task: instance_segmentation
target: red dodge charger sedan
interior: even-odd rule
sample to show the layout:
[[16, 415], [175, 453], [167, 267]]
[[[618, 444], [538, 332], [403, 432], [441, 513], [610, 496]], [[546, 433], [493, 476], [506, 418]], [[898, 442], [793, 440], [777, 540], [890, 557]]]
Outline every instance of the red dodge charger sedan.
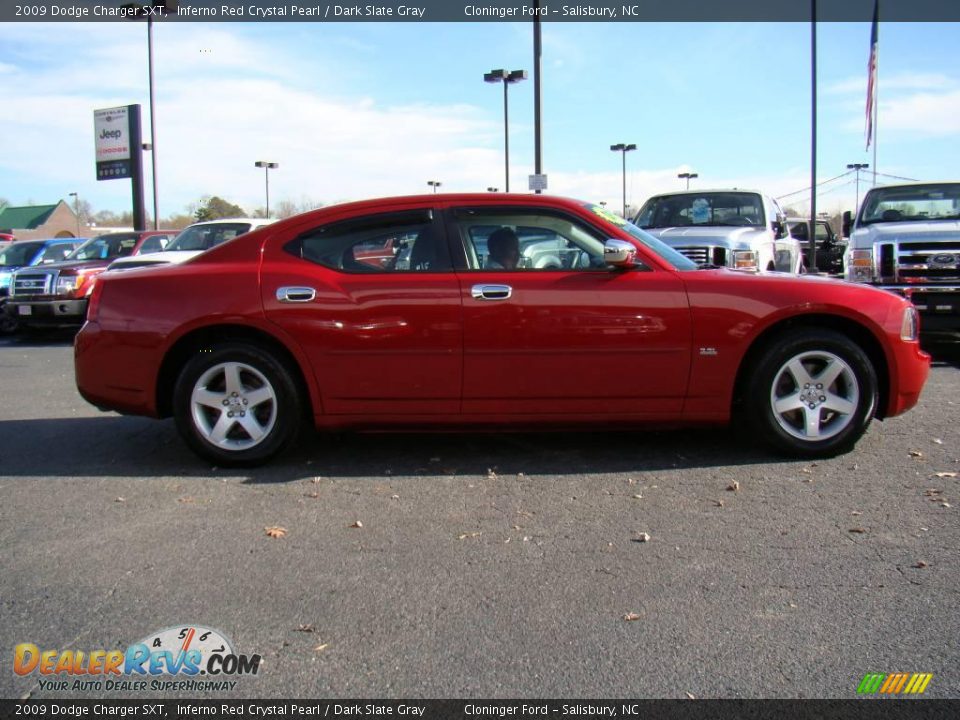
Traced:
[[909, 302], [891, 293], [830, 279], [699, 267], [643, 231], [596, 205], [548, 196], [451, 194], [374, 200], [328, 207], [269, 225], [204, 253], [186, 264], [103, 274], [75, 346], [76, 381], [83, 397], [100, 408], [156, 417], [173, 416], [184, 439], [200, 456], [221, 465], [255, 465], [287, 448], [309, 420], [319, 428], [552, 427], [602, 423], [620, 426], [746, 423], [748, 434], [793, 457], [825, 457], [850, 450], [872, 419], [898, 415], [916, 404], [928, 373], [929, 357], [918, 348], [918, 316]]

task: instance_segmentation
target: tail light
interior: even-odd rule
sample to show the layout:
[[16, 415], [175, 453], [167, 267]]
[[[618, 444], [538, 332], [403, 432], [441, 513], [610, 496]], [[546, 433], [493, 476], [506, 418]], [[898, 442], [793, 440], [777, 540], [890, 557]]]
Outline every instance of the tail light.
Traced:
[[90, 294], [87, 309], [86, 320], [90, 322], [96, 322], [98, 318], [99, 307], [104, 285], [100, 282], [96, 282], [93, 287], [92, 293]]

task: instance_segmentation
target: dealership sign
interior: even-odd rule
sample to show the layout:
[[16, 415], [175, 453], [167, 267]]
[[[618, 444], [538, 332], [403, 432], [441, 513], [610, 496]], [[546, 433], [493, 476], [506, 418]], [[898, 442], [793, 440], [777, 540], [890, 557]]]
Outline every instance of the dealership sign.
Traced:
[[94, 120], [96, 163], [97, 180], [107, 180], [132, 177], [131, 158], [131, 144], [134, 134], [131, 129], [132, 109], [136, 106], [123, 106], [112, 108], [94, 110]]

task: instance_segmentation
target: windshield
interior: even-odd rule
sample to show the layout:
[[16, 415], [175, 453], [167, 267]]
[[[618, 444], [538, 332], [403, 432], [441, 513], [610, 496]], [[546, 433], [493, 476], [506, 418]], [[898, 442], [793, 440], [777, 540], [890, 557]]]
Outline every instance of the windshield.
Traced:
[[199, 225], [186, 228], [163, 250], [167, 251], [204, 251], [223, 243], [245, 233], [250, 230], [250, 223], [220, 223], [213, 225]]
[[8, 266], [21, 267], [29, 265], [31, 261], [43, 245], [43, 243], [37, 242], [25, 242], [21, 241], [14, 243], [0, 251], [0, 266]]
[[97, 237], [87, 241], [65, 259], [71, 261], [110, 260], [120, 257], [124, 257], [131, 254], [136, 243], [137, 239], [136, 235], [130, 234], [112, 234]]
[[904, 186], [872, 189], [865, 198], [858, 220], [858, 225], [865, 225], [881, 222], [924, 222], [934, 220], [960, 219], [960, 183], [941, 183], [910, 186]]
[[586, 207], [599, 216], [624, 231], [671, 265], [677, 270], [686, 271], [698, 269], [698, 265], [663, 242], [638, 227], [632, 223], [600, 206], [588, 204]]
[[743, 192], [705, 192], [657, 196], [649, 199], [641, 209], [634, 221], [643, 229], [683, 226], [750, 226], [759, 227], [765, 224], [762, 199], [759, 194]]

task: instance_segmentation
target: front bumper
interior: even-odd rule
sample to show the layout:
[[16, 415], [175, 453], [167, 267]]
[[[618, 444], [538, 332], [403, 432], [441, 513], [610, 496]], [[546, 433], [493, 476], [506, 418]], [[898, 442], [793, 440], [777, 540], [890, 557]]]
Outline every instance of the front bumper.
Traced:
[[11, 297], [7, 299], [4, 310], [11, 316], [24, 325], [61, 326], [81, 326], [85, 320], [88, 298], [72, 299], [52, 299], [42, 300], [22, 299]]
[[920, 334], [927, 339], [939, 339], [960, 342], [960, 286], [927, 286], [892, 284], [884, 284], [877, 287], [904, 296], [914, 304], [921, 316]]

